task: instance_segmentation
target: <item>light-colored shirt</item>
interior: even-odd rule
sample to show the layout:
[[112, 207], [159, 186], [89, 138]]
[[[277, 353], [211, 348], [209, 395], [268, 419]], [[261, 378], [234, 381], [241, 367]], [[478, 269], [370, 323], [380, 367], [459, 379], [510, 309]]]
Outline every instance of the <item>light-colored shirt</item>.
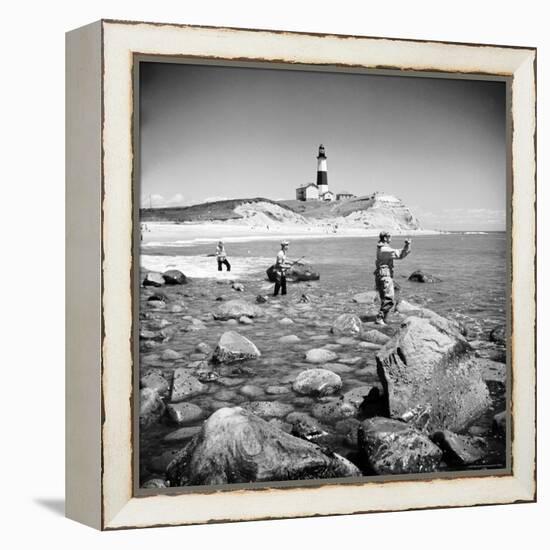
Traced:
[[391, 272], [393, 273], [393, 264], [394, 260], [399, 260], [405, 258], [410, 252], [410, 245], [406, 244], [402, 249], [394, 249], [390, 247], [388, 243], [378, 243], [377, 248], [376, 264], [376, 268], [379, 268], [383, 266], [388, 266]]
[[288, 265], [286, 259], [286, 252], [281, 249], [277, 254], [276, 259], [275, 265], [277, 269], [281, 271], [285, 269]]
[[218, 245], [216, 251], [216, 255], [218, 259], [222, 260], [226, 258], [226, 254], [225, 249], [223, 245], [222, 246]]

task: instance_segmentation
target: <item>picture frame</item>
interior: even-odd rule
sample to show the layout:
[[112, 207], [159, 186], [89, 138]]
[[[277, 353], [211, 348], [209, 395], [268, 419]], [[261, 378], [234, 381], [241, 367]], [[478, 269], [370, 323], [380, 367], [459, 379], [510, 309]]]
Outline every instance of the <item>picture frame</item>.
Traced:
[[[66, 279], [66, 512], [68, 517], [101, 530], [389, 511], [526, 502], [536, 501], [536, 271], [536, 48], [410, 40], [103, 20], [67, 33], [66, 244], [67, 248]], [[136, 345], [135, 296], [137, 265], [135, 170], [135, 67], [140, 59], [178, 59], [222, 65], [259, 66], [381, 74], [420, 75], [432, 78], [456, 76], [478, 79], [501, 79], [508, 84], [510, 111], [508, 228], [511, 242], [510, 273], [511, 316], [508, 329], [511, 415], [507, 427], [511, 448], [511, 462], [508, 472], [489, 475], [438, 476], [329, 483], [323, 482], [284, 486], [217, 488], [144, 493], [137, 490], [135, 462], [136, 412], [135, 349]]]

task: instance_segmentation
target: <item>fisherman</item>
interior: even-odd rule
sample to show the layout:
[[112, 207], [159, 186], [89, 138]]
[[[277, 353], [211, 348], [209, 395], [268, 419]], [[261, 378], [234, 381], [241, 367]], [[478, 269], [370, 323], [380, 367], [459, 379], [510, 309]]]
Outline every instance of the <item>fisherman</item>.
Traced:
[[286, 255], [288, 248], [289, 242], [285, 240], [281, 242], [281, 249], [278, 253], [276, 259], [274, 273], [275, 271], [275, 284], [273, 296], [277, 296], [281, 289], [281, 295], [287, 295], [286, 284], [286, 271], [292, 266], [287, 262]]
[[379, 240], [377, 247], [376, 268], [374, 272], [375, 278], [376, 288], [379, 294], [381, 303], [380, 310], [376, 319], [376, 324], [381, 325], [385, 325], [387, 316], [395, 304], [395, 290], [393, 278], [394, 271], [393, 261], [405, 258], [410, 252], [411, 239], [405, 239], [403, 248], [401, 250], [390, 248], [391, 236], [389, 232], [384, 231], [379, 234]]
[[216, 255], [218, 266], [218, 271], [222, 271], [222, 265], [225, 265], [228, 272], [231, 271], [231, 266], [227, 259], [227, 258], [223, 241], [219, 241], [217, 247], [216, 251]]

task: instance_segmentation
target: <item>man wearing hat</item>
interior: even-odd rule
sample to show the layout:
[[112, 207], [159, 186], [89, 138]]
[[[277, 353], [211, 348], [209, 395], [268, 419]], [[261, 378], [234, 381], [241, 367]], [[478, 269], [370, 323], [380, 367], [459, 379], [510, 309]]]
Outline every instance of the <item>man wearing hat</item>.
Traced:
[[225, 247], [223, 241], [219, 241], [216, 250], [216, 255], [218, 266], [218, 271], [222, 271], [222, 265], [226, 266], [227, 271], [231, 271], [231, 266], [227, 258]]
[[282, 295], [287, 295], [286, 284], [286, 271], [291, 265], [287, 262], [286, 255], [288, 248], [289, 242], [285, 240], [281, 242], [281, 249], [278, 253], [276, 258], [275, 267], [275, 276], [276, 278], [273, 296], [277, 296], [280, 290]]
[[376, 268], [374, 272], [375, 278], [376, 288], [379, 294], [381, 302], [380, 310], [376, 319], [376, 324], [381, 325], [385, 325], [387, 316], [395, 304], [395, 290], [393, 278], [394, 268], [393, 264], [394, 260], [405, 258], [410, 252], [411, 239], [405, 239], [404, 247], [401, 249], [394, 249], [390, 247], [391, 237], [389, 232], [384, 231], [380, 233], [377, 247]]

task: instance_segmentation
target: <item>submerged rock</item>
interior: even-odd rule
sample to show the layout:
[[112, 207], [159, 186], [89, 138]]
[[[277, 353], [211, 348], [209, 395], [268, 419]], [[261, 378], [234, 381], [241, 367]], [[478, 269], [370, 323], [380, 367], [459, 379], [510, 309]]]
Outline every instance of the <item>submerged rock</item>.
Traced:
[[205, 422], [201, 431], [174, 459], [167, 468], [167, 476], [172, 486], [195, 485], [210, 485], [253, 482], [334, 478], [338, 477], [359, 476], [361, 472], [350, 462], [336, 454], [326, 454], [314, 444], [290, 435], [240, 407], [219, 409]]
[[262, 316], [263, 312], [261, 308], [255, 305], [242, 300], [230, 300], [219, 305], [213, 313], [214, 319], [226, 321], [230, 319], [238, 320], [242, 316], [253, 318]]
[[168, 393], [170, 389], [170, 385], [168, 381], [161, 375], [156, 372], [150, 372], [140, 378], [140, 388], [149, 388], [156, 391], [160, 396], [162, 396]]
[[143, 286], [150, 286], [159, 287], [164, 285], [165, 281], [162, 274], [157, 272], [148, 272], [145, 276], [143, 282]]
[[165, 408], [164, 403], [156, 390], [151, 388], [146, 387], [140, 390], [140, 397], [139, 406], [140, 406], [139, 417], [140, 429], [146, 429], [153, 424], [158, 421], [164, 412]]
[[243, 409], [265, 419], [276, 418], [283, 418], [293, 410], [293, 406], [287, 403], [282, 403], [275, 401], [252, 401], [243, 405]]
[[318, 419], [329, 422], [332, 422], [346, 418], [352, 417], [357, 414], [357, 410], [355, 406], [348, 402], [346, 402], [342, 398], [338, 399], [334, 399], [330, 401], [322, 403], [318, 403], [313, 406], [312, 411], [313, 416]]
[[374, 291], [369, 291], [357, 294], [353, 296], [352, 300], [356, 303], [365, 305], [373, 306], [380, 301], [378, 292], [373, 290]]
[[234, 282], [232, 285], [232, 289], [239, 292], [243, 292], [244, 290], [244, 286], [242, 283], [238, 283]]
[[298, 393], [303, 395], [320, 396], [330, 395], [338, 392], [342, 386], [342, 381], [339, 375], [327, 369], [318, 368], [313, 369], [309, 369], [300, 373], [295, 380], [293, 384], [293, 390]]
[[390, 337], [378, 330], [373, 329], [371, 330], [367, 330], [362, 333], [362, 339], [367, 342], [373, 343], [379, 345], [383, 345], [389, 341]]
[[334, 335], [339, 336], [359, 336], [362, 331], [362, 324], [360, 318], [356, 315], [348, 313], [344, 313], [337, 317], [332, 326], [331, 331]]
[[181, 367], [174, 371], [174, 376], [172, 385], [171, 398], [171, 402], [178, 402], [193, 396], [203, 393], [207, 391], [207, 386], [202, 383], [196, 378], [188, 372], [187, 368]]
[[183, 427], [171, 432], [164, 437], [162, 441], [170, 442], [183, 441], [187, 440], [191, 438], [201, 431], [201, 426], [191, 426], [189, 427]]
[[182, 402], [183, 403], [169, 404], [166, 408], [167, 414], [171, 420], [177, 424], [187, 424], [192, 423], [202, 418], [203, 412], [200, 407], [192, 403]]
[[372, 470], [378, 475], [432, 472], [437, 469], [442, 457], [442, 451], [425, 435], [411, 426], [403, 422], [381, 417], [375, 417], [364, 421], [358, 432], [358, 446], [363, 451]]
[[492, 329], [489, 334], [489, 340], [496, 343], [503, 345], [507, 344], [506, 343], [506, 329], [504, 326], [500, 326]]
[[423, 283], [432, 283], [441, 282], [441, 279], [434, 276], [430, 274], [425, 273], [421, 270], [417, 270], [410, 275], [408, 279], [410, 281], [418, 282]]
[[308, 351], [305, 357], [305, 361], [309, 363], [320, 364], [337, 360], [337, 354], [330, 350], [326, 349], [319, 348], [315, 348]]
[[486, 384], [482, 379], [481, 371], [469, 353], [470, 347], [461, 335], [444, 327], [434, 325], [431, 320], [415, 317], [411, 317], [404, 323], [399, 331], [376, 355], [378, 373], [383, 386], [390, 417], [406, 420], [420, 428], [430, 431], [445, 429], [460, 431], [466, 428], [490, 406], [491, 402]]
[[166, 284], [169, 285], [181, 285], [187, 283], [187, 277], [180, 271], [176, 269], [172, 269], [164, 272], [162, 275]]
[[221, 363], [229, 363], [257, 358], [261, 356], [260, 352], [253, 342], [236, 332], [232, 331], [228, 331], [222, 335], [214, 352], [213, 357], [214, 360]]
[[443, 451], [443, 457], [448, 465], [457, 465], [462, 466], [471, 464], [479, 461], [484, 458], [488, 451], [488, 445], [485, 439], [480, 437], [472, 436], [459, 435], [447, 430], [443, 430], [433, 434], [432, 439]]
[[279, 342], [287, 344], [299, 343], [302, 340], [296, 335], [287, 335], [279, 338]]

